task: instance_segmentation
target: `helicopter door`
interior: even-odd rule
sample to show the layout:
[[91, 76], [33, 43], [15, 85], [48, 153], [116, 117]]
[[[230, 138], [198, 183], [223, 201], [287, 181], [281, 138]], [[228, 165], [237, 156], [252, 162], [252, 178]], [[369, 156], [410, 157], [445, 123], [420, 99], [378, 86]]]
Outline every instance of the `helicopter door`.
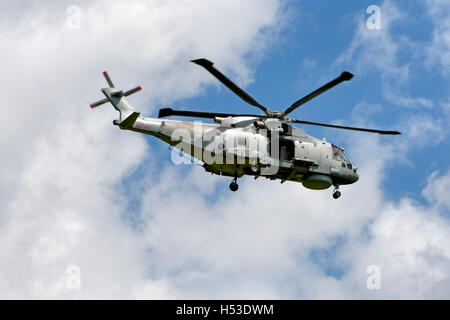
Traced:
[[280, 151], [279, 156], [280, 154], [280, 160], [282, 160], [289, 161], [293, 159], [295, 154], [295, 146], [294, 141], [290, 140], [288, 140], [280, 139]]

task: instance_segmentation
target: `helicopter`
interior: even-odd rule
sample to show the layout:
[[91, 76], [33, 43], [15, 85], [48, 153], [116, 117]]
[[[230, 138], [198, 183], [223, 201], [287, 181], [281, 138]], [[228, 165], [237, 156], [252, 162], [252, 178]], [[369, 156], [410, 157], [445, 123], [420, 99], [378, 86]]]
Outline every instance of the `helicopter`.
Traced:
[[[349, 160], [342, 147], [327, 142], [325, 138], [321, 140], [311, 136], [291, 124], [301, 124], [390, 135], [402, 134], [397, 131], [389, 131], [328, 124], [290, 118], [288, 114], [317, 96], [343, 82], [351, 80], [354, 74], [345, 71], [338, 77], [295, 102], [283, 112], [275, 112], [263, 106], [214, 67], [214, 63], [206, 59], [202, 58], [190, 61], [205, 69], [230, 90], [247, 103], [261, 110], [264, 114], [242, 114], [177, 110], [170, 108], [163, 108], [159, 110], [158, 118], [144, 117], [129, 104], [124, 98], [143, 89], [139, 86], [124, 92], [116, 89], [106, 70], [103, 74], [109, 86], [100, 90], [106, 97], [91, 104], [92, 109], [108, 102], [119, 112], [119, 119], [112, 121], [119, 128], [153, 136], [197, 160], [206, 172], [233, 178], [229, 186], [231, 191], [238, 191], [237, 179], [248, 174], [256, 179], [262, 177], [272, 180], [298, 182], [308, 189], [323, 190], [333, 186], [332, 198], [337, 199], [341, 196], [340, 186], [355, 183], [359, 178], [357, 167]], [[206, 119], [212, 119], [214, 123], [205, 123], [198, 121], [185, 121], [164, 119], [169, 116], [190, 117]]]

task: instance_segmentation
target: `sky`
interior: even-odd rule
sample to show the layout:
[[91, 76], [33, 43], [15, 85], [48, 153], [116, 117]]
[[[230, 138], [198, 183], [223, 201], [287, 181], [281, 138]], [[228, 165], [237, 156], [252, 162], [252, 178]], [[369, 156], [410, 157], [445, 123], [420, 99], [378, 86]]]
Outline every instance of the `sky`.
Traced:
[[[0, 299], [84, 299], [450, 299], [450, 149], [450, 2], [443, 0], [403, 1], [338, 1], [324, 0], [174, 1], [6, 1], [0, 16], [0, 94], [3, 98], [4, 119], [0, 128]], [[295, 183], [283, 183], [250, 177], [239, 179], [239, 192], [228, 191], [229, 178], [210, 175], [197, 165], [174, 165], [166, 144], [151, 137], [123, 131], [111, 124], [118, 114], [109, 104], [91, 111], [89, 104], [103, 97], [99, 89], [106, 85], [101, 73], [107, 69], [117, 87], [125, 90], [140, 84], [144, 91], [127, 98], [136, 110], [154, 118], [162, 107], [205, 111], [253, 113], [258, 110], [246, 104], [190, 60], [205, 57], [269, 109], [280, 110], [347, 70], [356, 76], [292, 112], [296, 119], [401, 131], [402, 136], [384, 136], [316, 127], [300, 126], [306, 133], [342, 146], [358, 168], [360, 181], [341, 188], [342, 196], [337, 202], [331, 196], [332, 190], [314, 191]], [[372, 5], [380, 7], [380, 29], [369, 28], [367, 8]], [[377, 287], [370, 286], [375, 275]]]

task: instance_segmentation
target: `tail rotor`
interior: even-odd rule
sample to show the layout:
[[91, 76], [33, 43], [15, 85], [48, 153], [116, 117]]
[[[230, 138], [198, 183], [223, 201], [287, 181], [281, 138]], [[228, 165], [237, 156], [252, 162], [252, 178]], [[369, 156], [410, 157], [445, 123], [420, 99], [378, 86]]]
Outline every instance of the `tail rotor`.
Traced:
[[101, 90], [105, 94], [106, 98], [97, 101], [89, 105], [93, 109], [105, 103], [110, 102], [116, 107], [117, 102], [119, 101], [113, 101], [107, 96], [118, 98], [125, 97], [142, 90], [142, 87], [140, 86], [133, 88], [124, 92], [121, 90], [115, 90], [115, 87], [107, 71], [104, 71], [103, 74], [104, 77], [109, 86], [109, 90], [106, 88]]
[[133, 126], [133, 125], [140, 115], [124, 98], [143, 89], [140, 85], [124, 92], [116, 89], [108, 73], [104, 70], [103, 75], [107, 83], [108, 83], [109, 87], [104, 88], [100, 89], [105, 96], [106, 97], [93, 103], [89, 106], [93, 109], [105, 103], [110, 102], [113, 106], [120, 114], [120, 119], [113, 122], [115, 125], [119, 125], [121, 129], [127, 129]]

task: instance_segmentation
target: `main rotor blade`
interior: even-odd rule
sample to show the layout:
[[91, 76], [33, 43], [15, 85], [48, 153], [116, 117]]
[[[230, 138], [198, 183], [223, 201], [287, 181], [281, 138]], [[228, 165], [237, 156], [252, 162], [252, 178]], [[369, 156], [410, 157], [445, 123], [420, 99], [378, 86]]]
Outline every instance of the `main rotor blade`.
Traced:
[[282, 113], [286, 115], [290, 113], [300, 106], [304, 104], [319, 95], [330, 89], [340, 83], [344, 81], [349, 81], [354, 76], [351, 73], [344, 71], [339, 77], [333, 80], [316, 90], [297, 101]]
[[400, 132], [396, 131], [387, 131], [374, 129], [360, 128], [344, 126], [335, 125], [319, 123], [307, 121], [293, 119], [288, 122], [293, 123], [304, 124], [311, 125], [327, 127], [334, 128], [349, 130], [360, 131], [374, 133], [376, 133], [384, 135], [397, 135], [401, 134]]
[[216, 117], [221, 117], [225, 118], [230, 116], [235, 117], [239, 116], [258, 117], [265, 117], [265, 115], [260, 115], [238, 114], [221, 113], [207, 112], [190, 111], [178, 110], [174, 110], [170, 108], [164, 108], [159, 110], [158, 118], [159, 116], [159, 118], [171, 116], [182, 116], [191, 117], [206, 118], [210, 118], [214, 119]]
[[233, 92], [246, 102], [252, 105], [257, 107], [266, 113], [269, 110], [260, 104], [253, 98], [240, 88], [234, 83], [213, 66], [213, 62], [203, 58], [199, 59], [193, 60], [190, 61], [204, 67], [208, 71], [227, 87]]

